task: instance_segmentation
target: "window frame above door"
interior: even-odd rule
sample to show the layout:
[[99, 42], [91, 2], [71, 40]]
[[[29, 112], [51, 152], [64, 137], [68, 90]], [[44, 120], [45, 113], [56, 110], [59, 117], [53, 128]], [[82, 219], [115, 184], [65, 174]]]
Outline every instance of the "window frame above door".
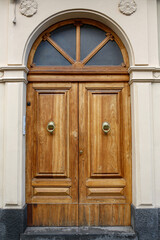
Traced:
[[[95, 75], [101, 76], [103, 81], [109, 81], [111, 74], [112, 76], [112, 81], [129, 81], [128, 70], [129, 65], [129, 61], [128, 54], [124, 45], [118, 36], [109, 28], [103, 24], [94, 20], [86, 19], [70, 19], [57, 23], [50, 27], [41, 34], [34, 43], [31, 49], [28, 60], [28, 64], [29, 72], [28, 81], [44, 81], [43, 76], [47, 74], [48, 76], [48, 81], [55, 81], [55, 78], [59, 77], [58, 81], [81, 81], [81, 75], [83, 75], [83, 81], [97, 81]], [[76, 48], [76, 62], [70, 66], [36, 66], [33, 61], [35, 53], [39, 45], [44, 38], [48, 38], [48, 34], [61, 27], [70, 24], [74, 24], [76, 27], [76, 35], [80, 34], [79, 29], [81, 24], [86, 24], [94, 26], [104, 31], [108, 34], [109, 38], [113, 38], [120, 50], [124, 61], [121, 66], [88, 66], [81, 64], [79, 54]], [[65, 76], [63, 79], [63, 75], [70, 76], [70, 79], [65, 80]], [[79, 44], [78, 40], [76, 40], [76, 44]], [[75, 79], [75, 75], [78, 77]], [[92, 76], [94, 76], [93, 78], [92, 80]]]

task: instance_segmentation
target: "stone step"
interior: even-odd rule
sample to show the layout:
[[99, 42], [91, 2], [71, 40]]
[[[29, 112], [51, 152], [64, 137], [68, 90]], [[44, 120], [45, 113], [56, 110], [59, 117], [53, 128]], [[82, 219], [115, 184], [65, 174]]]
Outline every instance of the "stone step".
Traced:
[[138, 238], [134, 231], [133, 231], [132, 227], [28, 227], [25, 232], [21, 235], [21, 240], [138, 240]]

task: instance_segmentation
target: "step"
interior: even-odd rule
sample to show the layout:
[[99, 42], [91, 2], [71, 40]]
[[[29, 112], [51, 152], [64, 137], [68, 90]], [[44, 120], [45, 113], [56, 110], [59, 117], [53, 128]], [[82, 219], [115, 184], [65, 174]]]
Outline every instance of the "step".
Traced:
[[26, 231], [22, 234], [20, 239], [23, 240], [138, 240], [138, 238], [134, 231], [133, 231], [132, 227], [27, 227]]

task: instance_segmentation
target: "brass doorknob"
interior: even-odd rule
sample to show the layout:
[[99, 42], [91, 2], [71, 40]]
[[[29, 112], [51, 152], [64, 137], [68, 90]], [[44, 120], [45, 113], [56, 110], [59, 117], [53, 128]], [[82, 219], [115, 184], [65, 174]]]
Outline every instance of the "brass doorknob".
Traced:
[[107, 134], [109, 132], [111, 128], [110, 129], [110, 124], [107, 122], [103, 122], [102, 125], [102, 129], [105, 134]]
[[47, 127], [47, 131], [51, 133], [53, 133], [53, 132], [55, 129], [55, 123], [52, 121], [48, 123]]

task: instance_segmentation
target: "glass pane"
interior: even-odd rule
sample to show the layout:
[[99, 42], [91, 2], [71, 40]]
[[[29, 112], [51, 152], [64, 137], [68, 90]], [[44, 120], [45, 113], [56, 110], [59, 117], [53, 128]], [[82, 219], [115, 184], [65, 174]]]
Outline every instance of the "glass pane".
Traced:
[[38, 47], [34, 56], [33, 63], [34, 63], [38, 66], [62, 66], [71, 65], [54, 47], [49, 43], [46, 41], [42, 41]]
[[83, 60], [93, 49], [105, 39], [106, 35], [106, 33], [100, 29], [94, 26], [89, 25], [85, 24], [81, 26], [81, 60]]
[[64, 26], [57, 29], [52, 32], [51, 33], [51, 38], [69, 55], [75, 60], [76, 58], [76, 28], [73, 24], [69, 24], [71, 25]]
[[90, 61], [87, 62], [86, 65], [106, 65], [110, 66], [117, 65], [121, 65], [123, 62], [123, 57], [119, 47], [115, 41], [109, 41], [97, 54], [92, 57]]

